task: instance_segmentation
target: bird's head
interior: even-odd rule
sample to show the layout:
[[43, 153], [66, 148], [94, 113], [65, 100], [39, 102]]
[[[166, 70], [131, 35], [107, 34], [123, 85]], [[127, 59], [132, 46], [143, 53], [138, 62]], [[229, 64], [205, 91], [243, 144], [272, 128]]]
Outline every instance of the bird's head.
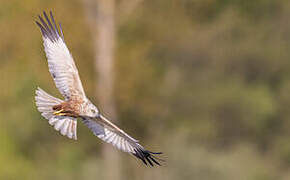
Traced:
[[99, 117], [100, 113], [99, 115], [99, 111], [97, 107], [89, 101], [87, 107], [86, 112], [86, 116], [93, 117]]

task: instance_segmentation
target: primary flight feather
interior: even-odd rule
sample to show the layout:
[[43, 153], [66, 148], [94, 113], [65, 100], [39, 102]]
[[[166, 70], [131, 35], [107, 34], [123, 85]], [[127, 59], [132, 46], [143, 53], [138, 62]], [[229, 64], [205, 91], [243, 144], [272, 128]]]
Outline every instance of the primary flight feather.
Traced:
[[134, 139], [107, 119], [100, 113], [96, 106], [92, 104], [90, 100], [86, 96], [80, 79], [79, 74], [73, 59], [65, 43], [63, 34], [61, 24], [57, 25], [54, 19], [52, 12], [50, 12], [49, 17], [44, 11], [43, 14], [44, 18], [38, 16], [40, 20], [35, 22], [41, 30], [44, 47], [48, 63], [49, 71], [54, 80], [56, 86], [65, 99], [63, 100], [51, 96], [40, 88], [37, 89], [35, 98], [37, 107], [43, 117], [45, 117], [52, 126], [63, 135], [73, 139], [77, 140], [77, 118], [80, 118], [85, 125], [99, 138], [104, 141], [111, 144], [120, 150], [131, 154], [143, 161], [143, 163], [152, 165], [156, 164], [161, 165], [157, 160], [162, 160], [153, 155], [156, 154], [162, 154], [160, 153], [155, 153], [147, 150]]

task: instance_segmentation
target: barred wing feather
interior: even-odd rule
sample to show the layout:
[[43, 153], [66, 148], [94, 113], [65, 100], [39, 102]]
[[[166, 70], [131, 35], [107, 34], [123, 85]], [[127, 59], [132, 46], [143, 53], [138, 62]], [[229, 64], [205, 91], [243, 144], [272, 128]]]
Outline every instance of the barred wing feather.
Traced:
[[53, 109], [52, 107], [59, 104], [63, 102], [63, 101], [50, 95], [40, 88], [39, 87], [36, 91], [36, 97], [35, 95], [36, 104], [37, 108], [43, 117], [48, 120], [48, 123], [53, 126], [55, 130], [59, 131], [62, 135], [66, 136], [69, 138], [77, 140], [77, 119], [72, 117], [64, 116], [55, 116], [53, 113]]
[[160, 165], [160, 163], [155, 159], [162, 160], [153, 155], [156, 154], [161, 154], [160, 152], [156, 153], [147, 150], [142, 146], [138, 143], [139, 142], [127, 134], [125, 132], [109, 121], [103, 116], [102, 115], [98, 118], [94, 119], [89, 117], [83, 118], [83, 122], [94, 134], [96, 136], [102, 140], [108, 143], [113, 145], [115, 147], [120, 150], [131, 154], [143, 161], [143, 163], [147, 165], [148, 163], [152, 166], [154, 166], [154, 163], [158, 165]]
[[62, 31], [61, 25], [59, 23], [59, 30], [53, 17], [52, 12], [50, 12], [50, 19], [44, 11], [43, 13], [45, 18], [47, 22], [40, 16], [39, 17], [40, 22], [36, 21], [36, 23], [39, 27], [42, 33], [44, 44], [45, 52], [47, 57], [49, 70], [55, 82], [56, 86], [59, 90], [62, 95], [68, 100], [75, 96], [85, 97], [85, 95], [81, 81], [79, 77], [78, 71], [76, 67], [73, 59], [65, 43]]

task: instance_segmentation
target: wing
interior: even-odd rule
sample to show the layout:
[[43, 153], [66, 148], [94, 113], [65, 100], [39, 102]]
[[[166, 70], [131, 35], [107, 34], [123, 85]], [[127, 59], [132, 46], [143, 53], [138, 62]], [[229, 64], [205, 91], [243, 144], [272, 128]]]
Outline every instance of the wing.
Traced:
[[94, 133], [94, 135], [106, 142], [111, 144], [118, 149], [131, 154], [140, 159], [144, 162], [143, 163], [147, 165], [148, 163], [152, 166], [154, 166], [154, 163], [158, 165], [160, 165], [160, 164], [157, 160], [163, 161], [164, 160], [158, 158], [153, 154], [162, 154], [161, 152], [155, 153], [144, 149], [144, 147], [139, 144], [138, 141], [133, 138], [127, 134], [125, 132], [109, 121], [104, 117], [101, 114], [100, 118], [95, 119], [87, 117], [83, 119], [83, 123]]
[[76, 67], [73, 59], [65, 43], [64, 38], [62, 31], [61, 24], [59, 24], [59, 30], [53, 17], [52, 12], [50, 12], [50, 19], [44, 11], [43, 14], [47, 22], [40, 16], [39, 17], [40, 22], [36, 21], [36, 23], [39, 27], [42, 33], [44, 44], [45, 51], [48, 62], [49, 71], [55, 82], [56, 87], [58, 88], [60, 92], [65, 98], [67, 100], [71, 99], [74, 96], [85, 98], [85, 95], [81, 81], [79, 77], [78, 71]]
[[54, 126], [55, 130], [60, 131], [61, 134], [70, 138], [77, 140], [77, 119], [72, 117], [64, 116], [55, 116], [53, 113], [53, 109], [52, 107], [59, 104], [63, 102], [63, 101], [50, 95], [43, 90], [39, 88], [36, 91], [36, 95], [35, 97], [37, 108], [41, 113], [41, 115], [47, 119], [50, 125]]

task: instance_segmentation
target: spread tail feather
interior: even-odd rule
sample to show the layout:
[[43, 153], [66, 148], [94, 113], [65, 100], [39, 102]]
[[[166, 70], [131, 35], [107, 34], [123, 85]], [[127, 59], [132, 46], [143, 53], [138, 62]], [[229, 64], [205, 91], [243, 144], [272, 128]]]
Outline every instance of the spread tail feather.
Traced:
[[77, 122], [76, 118], [64, 116], [57, 116], [53, 114], [54, 110], [53, 111], [53, 106], [57, 105], [63, 102], [63, 101], [50, 95], [40, 88], [37, 88], [36, 93], [35, 99], [36, 101], [36, 105], [39, 112], [41, 112], [41, 115], [47, 119], [50, 125], [54, 126], [55, 130], [60, 131], [61, 134], [70, 138], [77, 139], [77, 134], [76, 130], [77, 126]]

